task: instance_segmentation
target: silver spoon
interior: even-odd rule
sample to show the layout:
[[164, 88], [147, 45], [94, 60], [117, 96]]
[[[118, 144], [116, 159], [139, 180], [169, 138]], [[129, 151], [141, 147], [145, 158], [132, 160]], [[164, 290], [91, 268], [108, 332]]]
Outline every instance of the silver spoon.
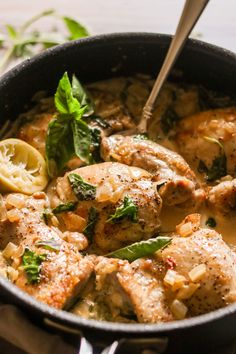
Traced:
[[210, 0], [186, 0], [184, 8], [182, 13], [177, 27], [176, 32], [171, 42], [167, 55], [150, 94], [143, 109], [142, 115], [138, 127], [138, 131], [141, 133], [147, 133], [148, 121], [151, 118], [154, 105], [156, 101], [158, 95], [163, 85], [166, 80], [171, 69], [182, 49], [190, 33], [203, 11], [209, 1]]

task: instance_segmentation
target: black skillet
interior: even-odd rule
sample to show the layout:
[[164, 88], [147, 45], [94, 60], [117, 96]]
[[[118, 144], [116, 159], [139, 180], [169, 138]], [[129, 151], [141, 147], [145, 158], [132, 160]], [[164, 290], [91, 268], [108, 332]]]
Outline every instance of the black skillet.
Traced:
[[[155, 76], [160, 68], [170, 42], [170, 37], [165, 35], [142, 33], [126, 33], [95, 36], [58, 46], [22, 63], [0, 78], [0, 116], [1, 124], [8, 119], [13, 120], [29, 106], [31, 97], [39, 90], [47, 90], [49, 94], [54, 92], [59, 79], [66, 70], [70, 73], [75, 73], [83, 83], [123, 75], [131, 75], [137, 73], [147, 73]], [[102, 322], [84, 319], [69, 313], [57, 310], [40, 303], [4, 279], [0, 277], [0, 288], [2, 298], [9, 303], [13, 303], [26, 310], [33, 320], [42, 325], [50, 326], [59, 330], [72, 331], [86, 337], [91, 343], [103, 343], [107, 346], [114, 344], [106, 353], [116, 353], [116, 347], [120, 346], [120, 353], [133, 353], [140, 352], [141, 348], [153, 348], [155, 353], [186, 353], [190, 354], [208, 352], [211, 348], [220, 346], [236, 338], [236, 304], [204, 315], [189, 319], [168, 323], [150, 325], [142, 324], [126, 324]], [[236, 89], [236, 55], [225, 50], [196, 40], [189, 40], [175, 66], [175, 79], [200, 84], [213, 89], [234, 94]], [[80, 354], [92, 354], [92, 347], [83, 339]]]

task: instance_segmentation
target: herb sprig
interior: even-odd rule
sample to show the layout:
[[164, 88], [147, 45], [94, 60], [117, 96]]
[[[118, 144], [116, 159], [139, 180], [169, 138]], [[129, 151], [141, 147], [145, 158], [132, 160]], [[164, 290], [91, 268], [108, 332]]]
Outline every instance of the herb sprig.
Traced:
[[90, 242], [94, 234], [96, 224], [98, 220], [98, 216], [99, 214], [96, 208], [95, 207], [91, 207], [89, 210], [88, 216], [88, 220], [87, 225], [83, 231], [84, 235], [87, 236]]
[[72, 79], [72, 85], [66, 71], [59, 82], [55, 96], [55, 103], [58, 113], [54, 119], [49, 123], [46, 141], [46, 156], [49, 176], [52, 177], [56, 176], [65, 166], [68, 161], [74, 156], [79, 157], [83, 163], [90, 164], [94, 162], [92, 151], [97, 149], [97, 145], [100, 141], [97, 133], [94, 136], [94, 128], [90, 128], [87, 123], [83, 118], [93, 113], [93, 106], [88, 95], [74, 75]]
[[[0, 45], [3, 49], [4, 53], [0, 62], [0, 73], [6, 69], [12, 61], [18, 58], [23, 58], [29, 57], [36, 53], [36, 51], [48, 48], [65, 42], [87, 36], [89, 35], [87, 29], [74, 19], [70, 17], [57, 14], [54, 9], [50, 9], [38, 14], [25, 22], [18, 28], [12, 25], [8, 24], [5, 25], [6, 35], [0, 34]], [[52, 17], [58, 20], [64, 24], [67, 33], [65, 35], [54, 30], [47, 32], [42, 32], [37, 30], [31, 29], [31, 26], [41, 19], [47, 17]]]

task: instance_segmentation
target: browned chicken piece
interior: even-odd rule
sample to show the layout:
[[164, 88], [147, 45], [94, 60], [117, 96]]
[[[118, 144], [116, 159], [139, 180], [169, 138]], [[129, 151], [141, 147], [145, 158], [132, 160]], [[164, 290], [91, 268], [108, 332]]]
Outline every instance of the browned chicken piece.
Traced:
[[[78, 205], [74, 211], [66, 212], [61, 216], [68, 230], [83, 232], [85, 228], [89, 223], [89, 216], [91, 208], [95, 208], [97, 215], [94, 222], [94, 229], [91, 238], [101, 250], [106, 251], [114, 250], [124, 245], [144, 239], [148, 239], [158, 231], [160, 227], [160, 221], [159, 217], [162, 205], [161, 199], [156, 189], [156, 184], [151, 181], [152, 177], [147, 171], [135, 167], [131, 167], [118, 163], [107, 162], [80, 168], [65, 174], [65, 176], [57, 179], [56, 183], [49, 188], [48, 192], [52, 207], [55, 207], [61, 203], [65, 203], [71, 201], [78, 201]], [[68, 177], [72, 173], [78, 175], [85, 181], [96, 188], [96, 194], [89, 200], [78, 200], [70, 184]], [[120, 219], [112, 221], [111, 218], [116, 212], [118, 208], [125, 208], [125, 201], [128, 197], [132, 205], [132, 213], [125, 214]]]
[[[95, 267], [96, 279], [96, 291], [100, 294], [97, 301], [104, 302], [109, 309], [113, 320], [117, 317], [124, 316], [131, 317], [133, 313], [141, 323], [153, 323], [173, 320], [173, 317], [167, 305], [165, 297], [165, 292], [161, 281], [146, 269], [146, 264], [150, 261], [143, 259], [138, 260], [130, 264], [126, 261], [115, 259], [102, 257], [98, 257]], [[164, 272], [161, 265], [156, 268], [156, 272]]]
[[[42, 192], [39, 200], [39, 194], [32, 197], [22, 197], [22, 208], [17, 208], [8, 203], [8, 218], [0, 224], [1, 239], [0, 246], [3, 250], [9, 241], [23, 248], [21, 253], [15, 258], [13, 258], [12, 268], [16, 269], [19, 273], [15, 280], [16, 285], [38, 300], [56, 308], [61, 309], [68, 308], [73, 301], [77, 298], [79, 293], [89, 278], [93, 270], [93, 264], [89, 257], [83, 257], [73, 245], [63, 240], [61, 232], [55, 227], [50, 227], [46, 225], [42, 219], [42, 212], [47, 204]], [[37, 255], [46, 255], [46, 259], [42, 262], [39, 282], [32, 284], [28, 279], [22, 263], [22, 257], [25, 249], [29, 249]], [[47, 248], [47, 242], [55, 248]], [[41, 246], [36, 244], [41, 242]]]
[[198, 113], [189, 117], [180, 120], [178, 125], [176, 138], [175, 139], [179, 147], [181, 153], [191, 166], [196, 170], [198, 169], [200, 160], [204, 163], [208, 169], [211, 169], [214, 159], [218, 157], [222, 152], [222, 148], [220, 144], [223, 146], [223, 151], [227, 160], [227, 168], [225, 174], [229, 174], [236, 177], [236, 151], [235, 147], [236, 131], [236, 108], [225, 108], [223, 109], [214, 109]]
[[154, 323], [199, 315], [228, 305], [236, 300], [236, 272], [235, 255], [222, 239], [220, 235], [213, 230], [199, 228], [200, 214], [191, 214], [176, 228], [180, 233], [174, 235], [171, 243], [165, 249], [146, 259], [138, 259], [130, 264], [126, 261], [98, 257], [95, 267], [97, 290], [109, 308], [112, 314], [122, 313], [124, 308], [123, 316], [133, 311], [137, 317], [139, 322]]
[[[233, 252], [223, 240], [220, 234], [213, 230], [208, 229], [198, 228], [199, 222], [196, 221], [196, 213], [187, 217], [178, 229], [180, 235], [186, 235], [186, 229], [190, 233], [192, 228], [192, 232], [188, 237], [178, 236], [174, 237], [170, 245], [159, 253], [157, 258], [167, 263], [171, 259], [174, 263], [174, 270], [186, 279], [188, 286], [192, 284], [198, 285], [193, 294], [189, 296], [184, 295], [185, 289], [179, 289], [176, 296], [184, 301], [188, 309], [188, 316], [194, 316], [209, 312], [225, 306], [236, 301], [236, 271], [235, 256]], [[187, 293], [195, 288], [186, 289]]]
[[223, 216], [231, 216], [235, 215], [236, 207], [236, 179], [232, 179], [232, 180], [223, 181], [216, 185], [216, 186], [209, 188], [208, 197], [208, 204], [209, 206], [214, 212]]
[[113, 135], [102, 140], [101, 152], [103, 159], [107, 161], [113, 160], [132, 166], [136, 166], [144, 169], [151, 173], [154, 177], [153, 180], [158, 182], [157, 188], [159, 193], [163, 200], [164, 205], [173, 206], [177, 206], [181, 208], [197, 209], [199, 205], [204, 199], [204, 193], [197, 181], [195, 175], [186, 162], [180, 155], [150, 140], [143, 140], [135, 136], [131, 136]]

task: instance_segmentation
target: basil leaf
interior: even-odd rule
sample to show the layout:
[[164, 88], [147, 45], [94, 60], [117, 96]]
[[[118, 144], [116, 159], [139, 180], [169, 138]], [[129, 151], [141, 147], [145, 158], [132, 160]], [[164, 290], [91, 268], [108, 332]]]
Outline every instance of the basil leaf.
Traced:
[[168, 134], [170, 130], [172, 130], [175, 126], [178, 120], [180, 119], [176, 112], [170, 107], [169, 107], [162, 116], [161, 119], [161, 128], [164, 134]]
[[101, 133], [100, 129], [94, 128], [90, 128], [91, 137], [92, 157], [94, 162], [101, 162], [102, 160], [100, 154], [101, 135]]
[[[67, 73], [65, 73], [59, 83], [55, 96], [55, 105], [59, 113], [53, 121], [49, 123], [46, 141], [46, 156], [49, 176], [52, 177], [56, 176], [64, 167], [74, 154], [87, 164], [92, 163], [93, 159], [90, 151], [92, 147], [92, 133], [88, 125], [82, 118], [86, 111], [88, 112], [87, 104], [84, 106], [83, 97], [79, 96], [75, 88], [74, 89], [79, 99], [82, 99], [82, 104], [73, 94], [73, 89], [70, 83]], [[74, 77], [74, 85], [75, 87], [78, 83]]]
[[40, 279], [41, 263], [46, 260], [47, 255], [45, 254], [37, 254], [29, 249], [30, 248], [26, 248], [24, 253], [22, 257], [23, 267], [26, 273], [28, 282], [32, 284], [39, 283]]
[[83, 231], [84, 235], [87, 236], [91, 241], [91, 239], [94, 234], [94, 232], [99, 213], [95, 207], [91, 207], [89, 210], [88, 219], [87, 225]]
[[205, 224], [210, 227], [212, 228], [216, 227], [217, 224], [215, 219], [213, 217], [209, 217], [206, 221]]
[[148, 256], [165, 247], [171, 242], [171, 237], [159, 236], [158, 237], [144, 241], [138, 242], [126, 247], [117, 250], [106, 255], [108, 257], [117, 258], [125, 260], [132, 262], [137, 259], [140, 258]]
[[68, 211], [73, 211], [75, 210], [78, 203], [76, 202], [69, 202], [67, 203], [58, 205], [58, 206], [53, 209], [52, 208], [52, 213], [55, 214], [57, 214]]
[[35, 242], [37, 243], [35, 245], [39, 247], [41, 246], [46, 249], [49, 250], [56, 251], [60, 251], [61, 246], [56, 240], [52, 238], [53, 239], [47, 240]]
[[68, 179], [70, 183], [72, 189], [76, 196], [78, 200], [94, 200], [96, 197], [96, 186], [90, 184], [84, 181], [81, 176], [75, 173], [71, 173], [68, 175]]
[[69, 17], [66, 16], [62, 17], [62, 18], [70, 34], [69, 38], [67, 39], [72, 40], [74, 40], [83, 37], [89, 36], [89, 34], [85, 27], [75, 20]]
[[107, 221], [107, 222], [114, 223], [120, 222], [122, 219], [126, 218], [130, 219], [133, 223], [136, 223], [138, 219], [138, 218], [137, 214], [138, 210], [137, 206], [135, 205], [133, 201], [129, 196], [125, 196], [123, 203], [121, 206], [117, 207], [115, 213], [112, 215], [110, 217]]
[[80, 103], [79, 102], [76, 98], [74, 98], [72, 89], [69, 78], [67, 72], [65, 72], [63, 76], [60, 80], [57, 89], [55, 96], [55, 105], [59, 113], [64, 114], [71, 114], [75, 112], [80, 111], [81, 107]]
[[87, 164], [90, 164], [92, 161], [92, 156], [90, 152], [91, 140], [91, 136], [90, 129], [86, 123], [81, 119], [79, 120], [74, 120], [72, 123], [72, 130], [73, 134], [74, 148], [76, 156], [78, 157]]
[[83, 87], [75, 75], [73, 75], [72, 80], [72, 91], [73, 95], [80, 103], [81, 107], [87, 106], [86, 107], [86, 108], [84, 116], [86, 115], [87, 116], [91, 115], [94, 111], [94, 105], [86, 90]]
[[42, 211], [42, 218], [44, 221], [47, 226], [48, 224], [48, 223], [52, 217], [53, 215], [51, 211], [52, 210], [47, 209], [44, 209], [43, 213]]
[[54, 119], [49, 123], [48, 128], [46, 140], [46, 156], [48, 171], [49, 176], [52, 177], [56, 176], [64, 167], [66, 164], [74, 154], [74, 149], [73, 140], [71, 139], [72, 135], [72, 130], [70, 122], [71, 117], [65, 113], [64, 115], [60, 115], [55, 119]]
[[223, 153], [216, 157], [215, 158], [212, 163], [212, 165], [209, 169], [206, 165], [202, 160], [199, 161], [198, 170], [201, 173], [205, 173], [207, 176], [207, 181], [211, 182], [221, 178], [227, 175], [227, 159], [225, 154]]

